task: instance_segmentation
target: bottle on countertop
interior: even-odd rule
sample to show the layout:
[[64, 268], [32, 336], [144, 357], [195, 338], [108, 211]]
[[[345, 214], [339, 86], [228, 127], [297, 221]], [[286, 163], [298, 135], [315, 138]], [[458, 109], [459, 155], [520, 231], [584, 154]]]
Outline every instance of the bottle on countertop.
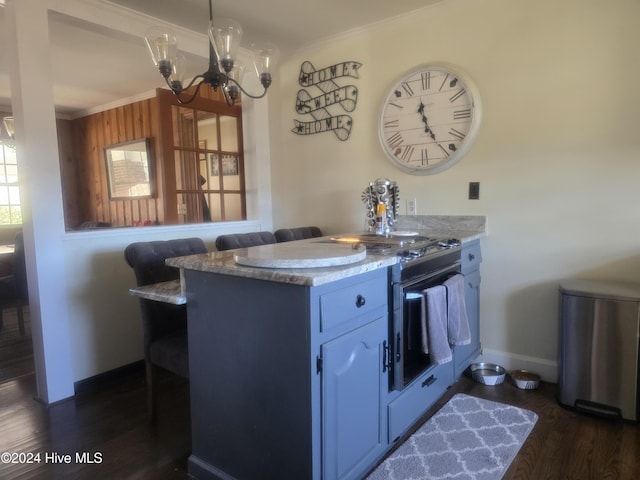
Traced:
[[377, 204], [376, 221], [376, 235], [386, 235], [389, 233], [389, 229], [387, 221], [386, 204], [381, 202]]

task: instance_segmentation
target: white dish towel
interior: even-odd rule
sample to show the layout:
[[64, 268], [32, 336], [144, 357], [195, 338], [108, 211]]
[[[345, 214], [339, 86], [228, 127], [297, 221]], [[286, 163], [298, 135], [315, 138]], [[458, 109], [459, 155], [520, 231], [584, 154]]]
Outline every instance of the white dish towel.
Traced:
[[439, 285], [423, 290], [422, 318], [423, 346], [423, 352], [428, 353], [433, 364], [439, 365], [448, 362], [452, 360], [452, 353], [449, 344], [447, 334], [447, 290], [443, 285]]
[[471, 339], [468, 318], [466, 311], [464, 287], [464, 276], [461, 274], [457, 274], [444, 282], [444, 286], [447, 292], [448, 316], [448, 340], [450, 345], [466, 345], [470, 344]]

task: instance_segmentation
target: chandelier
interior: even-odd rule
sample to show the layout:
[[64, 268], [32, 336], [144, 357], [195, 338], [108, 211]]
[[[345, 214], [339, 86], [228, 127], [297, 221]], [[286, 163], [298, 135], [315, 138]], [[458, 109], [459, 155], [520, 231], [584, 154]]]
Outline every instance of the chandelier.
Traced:
[[[213, 20], [212, 0], [209, 0], [209, 63], [207, 71], [194, 77], [185, 87], [183, 79], [186, 60], [178, 51], [176, 37], [170, 32], [160, 27], [152, 27], [145, 36], [145, 41], [155, 65], [181, 104], [188, 104], [196, 98], [202, 84], [207, 84], [215, 91], [220, 88], [227, 104], [233, 105], [240, 92], [254, 100], [265, 96], [272, 80], [271, 74], [278, 51], [276, 47], [270, 44], [252, 45], [253, 61], [255, 71], [264, 90], [261, 94], [255, 95], [249, 93], [241, 85], [245, 67], [235, 60], [242, 35], [242, 29], [239, 23], [230, 19], [221, 19]], [[193, 85], [197, 85], [191, 96], [182, 94]]]

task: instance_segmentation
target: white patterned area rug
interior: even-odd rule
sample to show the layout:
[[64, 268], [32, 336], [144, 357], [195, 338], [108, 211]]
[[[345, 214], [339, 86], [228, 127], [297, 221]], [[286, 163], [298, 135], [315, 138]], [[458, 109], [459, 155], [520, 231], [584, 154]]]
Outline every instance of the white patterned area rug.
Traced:
[[432, 417], [423, 425], [368, 476], [366, 480], [430, 480], [434, 479], [477, 480], [496, 480], [501, 479], [537, 421], [537, 415], [530, 411], [504, 404], [457, 393]]

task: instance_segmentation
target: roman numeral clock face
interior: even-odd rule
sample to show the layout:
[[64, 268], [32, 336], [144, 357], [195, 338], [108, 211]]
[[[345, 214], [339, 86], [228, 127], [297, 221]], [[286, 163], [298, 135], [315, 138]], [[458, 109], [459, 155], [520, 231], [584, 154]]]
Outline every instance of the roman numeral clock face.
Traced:
[[402, 78], [391, 90], [383, 105], [379, 128], [380, 141], [386, 154], [393, 164], [411, 174], [424, 175], [438, 173], [450, 167], [460, 160], [470, 147], [476, 135], [480, 119], [479, 95], [471, 80], [462, 73], [449, 66], [434, 65], [423, 67]]

